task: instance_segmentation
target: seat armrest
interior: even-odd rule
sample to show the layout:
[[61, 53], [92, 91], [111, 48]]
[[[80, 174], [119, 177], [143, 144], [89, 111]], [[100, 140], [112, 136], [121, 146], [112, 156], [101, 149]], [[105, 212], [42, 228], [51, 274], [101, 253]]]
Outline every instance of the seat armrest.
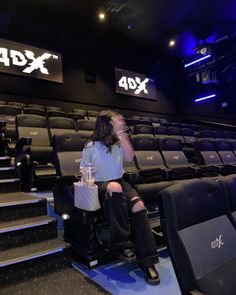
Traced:
[[28, 137], [23, 137], [19, 139], [16, 143], [16, 150], [18, 149], [22, 149], [23, 147], [27, 145], [31, 145], [32, 141], [32, 138]]

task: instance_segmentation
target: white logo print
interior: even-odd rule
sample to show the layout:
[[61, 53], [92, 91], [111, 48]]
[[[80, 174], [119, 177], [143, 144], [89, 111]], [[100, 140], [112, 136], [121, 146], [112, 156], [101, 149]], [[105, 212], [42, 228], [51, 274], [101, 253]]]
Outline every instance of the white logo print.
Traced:
[[58, 56], [45, 52], [41, 56], [35, 57], [35, 53], [29, 50], [25, 50], [24, 53], [14, 50], [9, 50], [6, 48], [1, 47], [0, 50], [0, 63], [3, 63], [6, 67], [10, 67], [11, 63], [16, 66], [25, 67], [22, 72], [30, 74], [31, 73], [35, 70], [39, 69], [39, 70], [42, 74], [49, 75], [48, 69], [44, 66], [46, 60], [52, 57], [55, 59], [58, 59]]
[[221, 248], [221, 246], [225, 245], [224, 244], [222, 240], [223, 234], [220, 234], [222, 235], [218, 235], [220, 236], [211, 242], [211, 247], [212, 249]]
[[149, 160], [153, 160], [153, 155], [149, 156], [147, 156], [146, 159]]
[[135, 77], [135, 79], [130, 77], [122, 76], [118, 82], [119, 86], [120, 87], [126, 89], [124, 90], [128, 90], [130, 89], [135, 90], [134, 93], [135, 94], [139, 94], [143, 91], [146, 94], [148, 94], [148, 90], [146, 88], [147, 83], [149, 82], [149, 78], [145, 78], [142, 82], [141, 79], [139, 77]]
[[80, 158], [76, 159], [75, 158], [75, 163], [80, 163], [82, 159]]
[[33, 135], [37, 135], [39, 133], [36, 131], [32, 131], [28, 134]]

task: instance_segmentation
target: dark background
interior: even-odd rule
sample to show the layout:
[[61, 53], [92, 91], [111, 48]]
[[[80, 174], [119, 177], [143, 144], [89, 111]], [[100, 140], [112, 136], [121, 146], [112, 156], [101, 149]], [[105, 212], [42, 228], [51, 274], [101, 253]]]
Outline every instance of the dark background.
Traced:
[[[178, 7], [174, 5], [176, 9], [169, 8], [174, 18], [168, 23], [168, 1], [162, 3], [156, 18], [151, 6], [148, 10], [155, 23], [149, 23], [141, 18], [142, 14], [146, 16], [148, 4], [155, 5], [156, 1], [147, 1], [146, 6], [139, 1], [123, 1], [127, 6], [127, 15], [119, 13], [110, 12], [108, 24], [99, 24], [95, 16], [96, 9], [102, 4], [107, 4], [107, 1], [85, 1], [91, 4], [80, 1], [19, 1], [12, 1], [2, 1], [0, 5], [0, 38], [2, 38], [61, 53], [63, 58], [63, 84], [5, 74], [0, 73], [0, 90], [1, 98], [10, 101], [16, 100], [28, 103], [40, 103], [46, 105], [57, 105], [62, 107], [64, 111], [70, 111], [75, 108], [98, 110], [109, 108], [119, 109], [124, 114], [140, 114], [149, 116], [164, 117], [175, 120], [183, 118], [192, 118], [207, 119], [229, 123], [235, 123], [236, 108], [235, 103], [236, 84], [234, 74], [229, 80], [221, 77], [218, 85], [202, 85], [196, 82], [195, 76], [187, 77], [183, 65], [183, 58], [187, 57], [186, 49], [190, 43], [190, 39], [185, 38], [185, 43], [178, 44], [178, 48], [171, 52], [163, 43], [175, 32], [182, 36], [191, 29], [197, 40], [213, 32], [218, 18], [230, 21], [230, 27], [224, 23], [220, 26], [226, 30], [217, 34], [232, 33], [232, 25], [235, 26], [235, 21], [228, 11], [235, 9], [234, 1], [229, 1], [228, 5], [232, 5], [232, 9], [227, 8], [227, 13], [222, 10], [218, 2], [214, 5], [219, 9], [212, 16], [213, 20], [209, 24], [209, 16], [204, 12], [206, 8], [204, 2], [198, 1], [188, 2], [181, 0]], [[115, 93], [115, 67], [157, 77], [157, 100], [154, 101]], [[194, 99], [210, 91], [217, 91], [217, 98], [203, 103], [194, 104]], [[127, 31], [127, 26], [132, 21], [132, 31]], [[221, 107], [226, 100], [228, 107]], [[208, 20], [204, 27], [202, 20]], [[185, 2], [186, 10], [181, 10]]]

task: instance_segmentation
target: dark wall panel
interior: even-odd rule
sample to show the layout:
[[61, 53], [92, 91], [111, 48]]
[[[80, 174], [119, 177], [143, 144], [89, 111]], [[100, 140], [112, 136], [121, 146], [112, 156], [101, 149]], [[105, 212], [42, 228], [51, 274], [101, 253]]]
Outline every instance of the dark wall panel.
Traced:
[[[69, 33], [60, 30], [56, 30], [54, 26], [45, 31], [40, 24], [29, 22], [29, 20], [25, 20], [25, 24], [29, 27], [29, 31], [23, 30], [24, 22], [19, 26], [21, 30], [17, 31], [17, 25], [22, 19], [18, 16], [11, 25], [11, 29], [8, 33], [1, 36], [3, 38], [62, 53], [63, 57], [63, 69], [64, 83], [62, 84], [4, 74], [0, 73], [0, 92], [2, 97], [8, 99], [11, 95], [19, 100], [23, 100], [27, 102], [31, 102], [37, 99], [43, 100], [46, 105], [54, 104], [57, 101], [66, 105], [66, 109], [70, 109], [70, 103], [78, 104], [87, 108], [91, 105], [91, 109], [98, 108], [105, 108], [109, 107], [153, 114], [170, 115], [176, 116], [176, 107], [179, 93], [179, 89], [175, 64], [168, 61], [161, 61], [156, 57], [151, 56], [146, 52], [142, 51], [134, 45], [129, 45], [127, 50], [126, 45], [110, 39], [110, 36], [102, 33], [83, 30]], [[153, 101], [115, 93], [115, 68], [120, 66], [130, 71], [136, 71], [148, 75], [155, 75], [157, 78], [158, 99]], [[95, 83], [88, 83], [84, 81], [84, 72], [89, 73], [95, 77]], [[31, 34], [35, 30], [35, 35]]]

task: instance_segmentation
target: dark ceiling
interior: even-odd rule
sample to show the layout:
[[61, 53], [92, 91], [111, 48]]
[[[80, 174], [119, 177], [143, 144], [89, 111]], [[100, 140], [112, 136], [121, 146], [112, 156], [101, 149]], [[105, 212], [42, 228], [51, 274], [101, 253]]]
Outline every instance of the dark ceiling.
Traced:
[[[236, 28], [236, 0], [170, 0], [114, 0], [108, 1], [94, 0], [0, 0], [0, 27], [6, 27], [6, 22], [10, 25], [26, 19], [40, 23], [45, 26], [56, 26], [67, 32], [72, 32], [77, 31], [80, 27], [90, 30], [109, 32], [110, 36], [119, 36], [120, 40], [129, 40], [149, 49], [153, 52], [167, 50], [170, 54], [182, 57], [189, 55], [192, 51], [192, 48], [196, 46], [198, 41], [205, 40], [209, 37], [216, 39], [225, 36], [226, 34], [231, 35], [235, 34]], [[108, 14], [107, 22], [98, 24], [96, 15], [99, 9], [105, 9]], [[176, 38], [176, 48], [168, 49], [167, 43], [170, 38]]]

